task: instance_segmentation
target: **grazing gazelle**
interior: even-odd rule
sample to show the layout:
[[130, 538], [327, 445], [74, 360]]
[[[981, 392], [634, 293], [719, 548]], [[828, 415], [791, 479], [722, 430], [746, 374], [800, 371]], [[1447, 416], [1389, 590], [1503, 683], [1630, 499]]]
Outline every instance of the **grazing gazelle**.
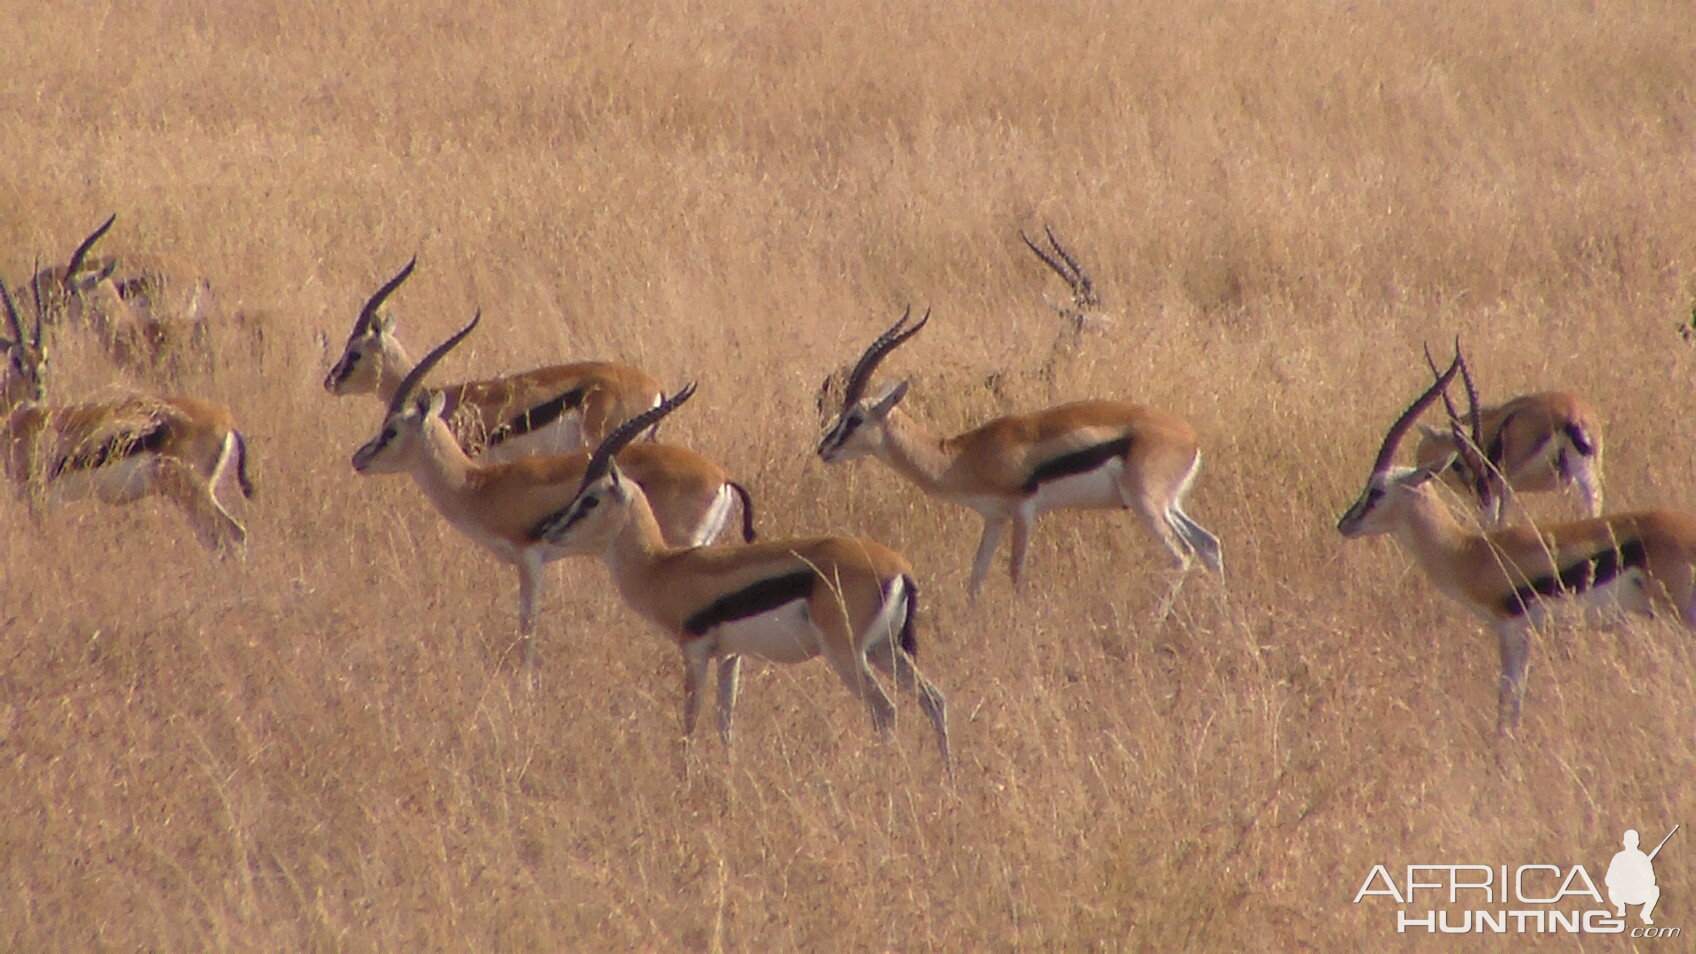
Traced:
[[685, 669], [683, 728], [692, 735], [701, 706], [701, 690], [712, 662], [717, 659], [718, 727], [727, 752], [731, 744], [741, 654], [790, 664], [823, 655], [846, 686], [866, 704], [877, 731], [890, 735], [896, 708], [870, 667], [875, 666], [913, 697], [933, 724], [945, 769], [951, 766], [944, 697], [915, 667], [917, 591], [912, 568], [902, 556], [874, 541], [843, 536], [761, 542], [735, 548], [667, 546], [648, 495], [623, 472], [623, 461], [614, 457], [640, 432], [692, 396], [692, 384], [615, 430], [595, 451], [572, 502], [536, 527], [536, 535], [569, 552], [600, 554], [626, 603], [673, 639], [683, 654]]
[[1028, 248], [1043, 262], [1069, 285], [1072, 293], [1070, 302], [1063, 304], [1048, 299], [1049, 303], [1070, 326], [1074, 337], [1081, 333], [1085, 327], [1101, 320], [1096, 312], [1101, 303], [1093, 281], [1080, 265], [1076, 257], [1061, 244], [1050, 227], [1044, 224], [1044, 233], [1052, 249], [1046, 250], [1022, 231], [1020, 237]]
[[106, 401], [63, 406], [45, 405], [44, 371], [46, 366], [41, 310], [38, 306], [33, 337], [26, 337], [11, 295], [0, 285], [11, 338], [0, 338], [7, 360], [0, 374], [0, 466], [30, 503], [48, 495], [66, 498], [91, 496], [110, 504], [127, 503], [153, 494], [167, 497], [186, 514], [199, 540], [211, 550], [245, 543], [246, 530], [218, 499], [217, 491], [232, 461], [241, 492], [250, 499], [254, 492], [246, 472], [246, 444], [228, 411], [191, 398], [132, 395]]
[[[449, 524], [519, 571], [519, 631], [527, 662], [532, 659], [535, 602], [544, 565], [566, 555], [530, 533], [538, 521], [569, 503], [577, 492], [588, 463], [587, 451], [527, 456], [506, 463], [479, 465], [465, 453], [443, 417], [445, 393], [424, 391], [420, 383], [433, 366], [478, 325], [481, 315], [433, 350], [399, 382], [378, 434], [355, 453], [352, 466], [361, 474], [408, 472]], [[618, 460], [653, 498], [664, 539], [681, 546], [698, 546], [715, 540], [725, 531], [734, 501], [741, 500], [744, 540], [754, 539], [752, 504], [748, 493], [709, 458], [684, 448], [645, 442], [626, 449]]]
[[[445, 420], [466, 453], [486, 463], [510, 461], [534, 453], [564, 453], [590, 447], [618, 423], [657, 404], [663, 395], [656, 380], [635, 366], [592, 361], [544, 367], [498, 378], [460, 383], [437, 389], [444, 399]], [[341, 356], [325, 378], [324, 388], [336, 396], [373, 392], [382, 401], [391, 402], [413, 365], [396, 337], [394, 321], [378, 313], [379, 307], [413, 271], [416, 257], [368, 299], [353, 326]]]
[[38, 309], [46, 321], [91, 328], [110, 361], [122, 368], [140, 372], [169, 370], [191, 359], [205, 361], [211, 357], [205, 313], [211, 296], [207, 282], [176, 261], [158, 256], [89, 257], [93, 246], [111, 229], [117, 217], [114, 213], [81, 242], [64, 265], [37, 270], [32, 279]]
[[839, 414], [821, 438], [816, 452], [828, 464], [873, 454], [928, 493], [973, 509], [983, 517], [984, 528], [971, 571], [969, 593], [977, 595], [1005, 529], [1013, 527], [1010, 572], [1016, 588], [1021, 584], [1031, 526], [1040, 514], [1055, 509], [1134, 509], [1183, 571], [1196, 555], [1215, 572], [1223, 572], [1219, 541], [1182, 511], [1182, 500], [1201, 464], [1196, 433], [1184, 419], [1146, 406], [1112, 401], [1079, 401], [1028, 414], [1003, 417], [954, 437], [942, 438], [904, 414], [897, 405], [907, 393], [908, 381], [895, 382], [873, 397], [864, 397], [871, 376], [886, 355], [925, 326], [930, 312], [908, 329], [909, 311], [869, 346], [850, 375]]
[[[1572, 487], [1582, 496], [1589, 517], [1601, 516], [1602, 431], [1591, 405], [1571, 393], [1555, 391], [1522, 395], [1496, 406], [1480, 407], [1474, 386], [1463, 364], [1462, 369], [1471, 408], [1468, 415], [1472, 440], [1485, 457], [1480, 466], [1469, 471], [1475, 482], [1482, 476], [1482, 483], [1468, 489], [1477, 492], [1486, 525], [1499, 528], [1505, 520], [1509, 492], [1558, 492]], [[1461, 446], [1452, 428], [1441, 429], [1420, 425], [1421, 437], [1414, 456], [1422, 466], [1453, 455], [1455, 463], [1443, 476], [1447, 482], [1461, 487], [1469, 470], [1460, 457]]]
[[1498, 698], [1498, 733], [1507, 733], [1518, 723], [1533, 630], [1553, 606], [1564, 601], [1592, 608], [1616, 608], [1651, 615], [1658, 609], [1669, 611], [1687, 627], [1696, 627], [1696, 516], [1665, 510], [1619, 514], [1536, 528], [1516, 527], [1481, 535], [1466, 531], [1439, 497], [1432, 479], [1468, 455], [1454, 453], [1412, 468], [1392, 466], [1398, 445], [1419, 415], [1446, 389], [1464, 363], [1459, 353], [1449, 367], [1393, 424], [1385, 437], [1362, 494], [1339, 520], [1338, 529], [1346, 538], [1392, 533], [1438, 588], [1490, 625], [1499, 642], [1501, 665]]

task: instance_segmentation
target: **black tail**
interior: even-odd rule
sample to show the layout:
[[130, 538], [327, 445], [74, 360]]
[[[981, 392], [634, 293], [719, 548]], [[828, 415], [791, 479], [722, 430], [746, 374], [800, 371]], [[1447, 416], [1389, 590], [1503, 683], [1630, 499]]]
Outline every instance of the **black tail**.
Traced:
[[750, 494], [743, 486], [733, 481], [727, 481], [728, 486], [740, 497], [743, 521], [743, 533], [744, 541], [750, 543], [755, 541], [756, 535], [754, 524], [754, 509]]
[[918, 648], [916, 629], [916, 617], [918, 610], [918, 593], [916, 583], [910, 576], [903, 575], [902, 579], [905, 585], [907, 596], [905, 617], [900, 636], [900, 646], [910, 658], [916, 659]]
[[235, 438], [236, 458], [237, 469], [236, 473], [239, 486], [245, 498], [253, 499], [255, 495], [255, 489], [249, 477], [247, 465], [248, 461], [247, 447], [245, 439], [240, 432], [232, 432]]
[[1563, 429], [1572, 446], [1582, 455], [1588, 457], [1595, 455], [1595, 446], [1583, 429], [1577, 422], [1568, 422]]

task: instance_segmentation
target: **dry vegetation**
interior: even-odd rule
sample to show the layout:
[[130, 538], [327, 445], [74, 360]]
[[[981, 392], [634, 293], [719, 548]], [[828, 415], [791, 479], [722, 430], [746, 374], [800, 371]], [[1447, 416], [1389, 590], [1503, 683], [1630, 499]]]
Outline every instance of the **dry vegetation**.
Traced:
[[[1386, 540], [1344, 546], [1332, 523], [1358, 490], [1383, 427], [1422, 384], [1419, 344], [1462, 334], [1489, 397], [1559, 385], [1593, 396], [1609, 423], [1609, 505], [1696, 507], [1689, 466], [1696, 424], [1681, 414], [1696, 362], [1674, 325], [1689, 316], [1696, 259], [1696, 20], [1685, 2], [1355, 4], [867, 3], [493, 3], [179, 4], [160, 1], [14, 8], [0, 64], [8, 169], [0, 182], [0, 271], [13, 281], [117, 210], [114, 244], [200, 262], [226, 305], [272, 315], [261, 361], [233, 357], [180, 386], [232, 406], [252, 439], [258, 485], [246, 564], [213, 564], [166, 507], [65, 505], [36, 528], [16, 504], [0, 516], [0, 950], [1336, 950], [1397, 948], [1384, 910], [1349, 903], [1371, 864], [1583, 862], [1599, 873], [1623, 828], [1696, 824], [1696, 642], [1668, 625], [1556, 629], [1536, 647], [1522, 739], [1499, 772], [1493, 742], [1495, 647]], [[687, 753], [678, 734], [679, 660], [613, 598], [597, 565], [557, 565], [543, 603], [541, 668], [534, 692], [511, 669], [512, 576], [446, 527], [405, 479], [358, 479], [347, 460], [379, 418], [373, 402], [327, 398], [317, 331], [341, 336], [366, 294], [416, 250], [421, 270], [393, 307], [418, 352], [483, 307], [485, 330], [442, 368], [448, 379], [584, 356], [618, 357], [703, 390], [666, 432], [721, 459], [757, 492], [764, 533], [864, 533], [903, 549], [921, 570], [928, 621], [921, 659], [952, 701], [960, 778], [946, 787], [916, 712], [886, 746], [822, 664], [751, 673], [733, 763], [708, 733]], [[930, 329], [890, 361], [891, 373], [941, 364], [1015, 369], [1050, 347], [1058, 286], [1016, 236], [1050, 220], [1088, 262], [1117, 320], [1055, 390], [1146, 401], [1187, 415], [1203, 433], [1206, 461], [1189, 510], [1225, 541], [1228, 582], [1196, 576], [1163, 626], [1149, 612], [1166, 585], [1157, 551], [1127, 515], [1052, 515], [1038, 526], [1029, 599], [1014, 601], [999, 570], [976, 608], [963, 593], [977, 522], [866, 463], [828, 472], [814, 457], [813, 388], [912, 301], [937, 309]], [[1696, 932], [1696, 839], [1661, 856], [1662, 922]], [[53, 383], [62, 399], [121, 382], [68, 344]], [[983, 395], [960, 395], [959, 420], [988, 413]]]

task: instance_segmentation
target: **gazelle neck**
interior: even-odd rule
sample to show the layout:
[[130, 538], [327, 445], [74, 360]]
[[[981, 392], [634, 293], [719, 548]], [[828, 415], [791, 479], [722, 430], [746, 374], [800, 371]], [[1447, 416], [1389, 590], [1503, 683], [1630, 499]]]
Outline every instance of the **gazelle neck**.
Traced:
[[949, 448], [949, 441], [895, 407], [889, 410], [883, 422], [883, 438], [876, 450], [877, 456], [928, 493], [941, 495], [948, 470], [954, 465], [957, 455]]
[[444, 508], [463, 494], [469, 483], [470, 475], [479, 467], [463, 450], [447, 425], [439, 416], [431, 415], [422, 423], [421, 445], [411, 456], [408, 467], [421, 488]]
[[1456, 577], [1463, 562], [1461, 558], [1476, 536], [1465, 530], [1439, 496], [1435, 488], [1435, 480], [1410, 491], [1400, 511], [1394, 532], [1397, 538], [1433, 580], [1446, 589], [1461, 582]]
[[377, 349], [378, 365], [375, 387], [376, 396], [386, 404], [392, 401], [402, 382], [414, 364], [397, 338], [386, 331], [379, 336]]
[[660, 559], [676, 549], [666, 544], [651, 505], [643, 491], [628, 478], [624, 478], [631, 495], [622, 524], [608, 543], [602, 555], [622, 595], [629, 604], [641, 611], [651, 602], [653, 586], [649, 578]]

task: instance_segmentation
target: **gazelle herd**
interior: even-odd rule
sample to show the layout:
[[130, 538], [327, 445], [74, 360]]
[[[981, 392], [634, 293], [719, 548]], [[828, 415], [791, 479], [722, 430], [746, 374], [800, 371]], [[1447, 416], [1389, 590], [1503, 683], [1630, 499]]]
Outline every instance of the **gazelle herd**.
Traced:
[[[448, 386], [425, 385], [433, 369], [479, 326], [481, 314], [413, 364], [383, 306], [416, 269], [416, 257], [366, 299], [323, 386], [332, 395], [372, 393], [384, 406], [378, 429], [351, 457], [357, 474], [407, 473], [448, 524], [518, 572], [518, 643], [532, 666], [538, 593], [546, 564], [568, 556], [598, 556], [624, 602], [675, 642], [684, 660], [684, 733], [697, 723], [703, 683], [716, 663], [719, 731], [728, 750], [743, 655], [791, 664], [822, 655], [887, 736], [896, 711], [884, 679], [912, 698], [932, 724], [945, 771], [952, 769], [945, 697], [916, 667], [920, 576], [901, 554], [871, 539], [841, 536], [755, 541], [752, 495], [719, 464], [695, 451], [655, 440], [658, 425], [694, 395], [693, 383], [668, 396], [648, 373], [624, 363], [581, 361]], [[1533, 632], [1562, 603], [1671, 616], [1696, 629], [1696, 517], [1664, 509], [1602, 516], [1602, 433], [1594, 410], [1573, 394], [1543, 391], [1483, 407], [1458, 344], [1453, 360], [1389, 427], [1361, 495], [1337, 523], [1344, 537], [1393, 534], [1435, 586], [1489, 624], [1501, 647], [1497, 732], [1508, 735], [1519, 722]], [[36, 268], [18, 299], [0, 282], [6, 320], [0, 386], [0, 462], [33, 514], [51, 496], [92, 496], [114, 504], [159, 494], [182, 508], [199, 540], [218, 553], [242, 553], [246, 532], [219, 494], [230, 478], [251, 498], [245, 441], [228, 411], [195, 399], [138, 391], [80, 404], [47, 404], [49, 338], [85, 329], [116, 366], [149, 368], [177, 349], [204, 347], [203, 280], [186, 271], [91, 254], [114, 221], [108, 218], [62, 264]], [[1168, 554], [1176, 575], [1160, 606], [1163, 618], [1195, 560], [1223, 578], [1221, 542], [1184, 510], [1184, 498], [1201, 469], [1200, 439], [1183, 417], [1144, 405], [1095, 398], [996, 418], [952, 437], [936, 433], [901, 407], [913, 380], [872, 384], [885, 359], [929, 324], [907, 309], [850, 367], [827, 378], [819, 399], [830, 418], [815, 451], [827, 465], [873, 456], [924, 493], [970, 508], [984, 520], [966, 587], [977, 598], [1003, 538], [1011, 531], [1010, 577], [1022, 596], [1031, 530], [1040, 514], [1059, 509], [1132, 511]], [[1071, 288], [1068, 303], [1049, 302], [1076, 334], [1098, 320], [1099, 296], [1076, 257], [1045, 229], [1046, 246], [1020, 232], [1024, 244]], [[1517, 494], [1570, 489], [1581, 495], [1589, 518], [1550, 525], [1507, 525]], [[1405, 437], [1441, 398], [1448, 421], [1440, 429], [1422, 425], [1413, 467], [1395, 464]], [[1445, 482], [1469, 498], [1469, 513], [1458, 517], [1435, 489]], [[1448, 395], [1457, 377], [1466, 385], [1465, 413]], [[741, 542], [719, 542], [739, 510]]]

